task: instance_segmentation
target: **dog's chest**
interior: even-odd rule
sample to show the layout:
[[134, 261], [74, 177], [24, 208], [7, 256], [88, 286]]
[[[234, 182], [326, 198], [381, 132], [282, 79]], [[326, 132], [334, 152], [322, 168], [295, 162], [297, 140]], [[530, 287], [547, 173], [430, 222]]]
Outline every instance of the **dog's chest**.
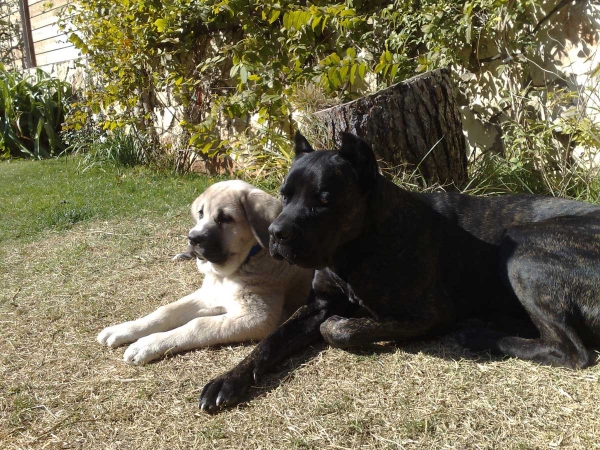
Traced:
[[207, 274], [200, 290], [204, 300], [212, 305], [225, 307], [228, 311], [242, 307], [246, 297], [244, 287], [237, 282], [233, 280], [226, 278], [217, 277], [213, 275]]
[[357, 305], [365, 309], [372, 315], [377, 318], [379, 315], [371, 308], [369, 304], [365, 302], [365, 299], [358, 295], [350, 283], [334, 272], [328, 269], [327, 268], [326, 272], [329, 279], [334, 285], [342, 291], [350, 303]]

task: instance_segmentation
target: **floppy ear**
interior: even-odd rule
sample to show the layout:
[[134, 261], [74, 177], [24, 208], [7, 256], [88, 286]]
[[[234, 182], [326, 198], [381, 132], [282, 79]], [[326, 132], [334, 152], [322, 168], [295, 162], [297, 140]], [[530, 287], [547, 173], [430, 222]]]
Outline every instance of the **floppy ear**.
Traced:
[[375, 182], [379, 172], [376, 158], [371, 148], [364, 140], [357, 136], [350, 133], [343, 132], [341, 135], [341, 146], [338, 153], [339, 157], [349, 162], [353, 167], [357, 174], [360, 184], [364, 191], [368, 190]]
[[259, 244], [264, 248], [268, 248], [269, 244], [269, 237], [268, 228], [282, 210], [282, 206], [279, 200], [264, 192], [258, 189], [252, 189], [246, 195], [241, 197], [240, 201], [244, 210], [253, 233]]
[[303, 154], [313, 152], [314, 150], [305, 137], [298, 131], [297, 131], [295, 135], [294, 142], [294, 149], [296, 158], [302, 156]]

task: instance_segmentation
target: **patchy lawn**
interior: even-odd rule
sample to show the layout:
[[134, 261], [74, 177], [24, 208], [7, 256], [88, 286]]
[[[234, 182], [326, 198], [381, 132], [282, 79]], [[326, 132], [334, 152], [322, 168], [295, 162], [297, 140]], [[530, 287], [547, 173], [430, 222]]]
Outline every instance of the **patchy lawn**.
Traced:
[[[76, 173], [74, 163], [55, 161], [39, 163], [23, 162], [0, 164], [0, 337], [0, 448], [163, 449], [191, 448], [208, 449], [366, 448], [415, 449], [493, 449], [600, 448], [600, 365], [579, 372], [544, 367], [517, 360], [501, 360], [467, 354], [450, 337], [403, 346], [380, 345], [355, 354], [320, 346], [305, 352], [253, 390], [250, 403], [210, 417], [197, 409], [197, 398], [204, 384], [242, 359], [253, 345], [226, 346], [186, 353], [143, 367], [132, 367], [122, 362], [123, 348], [112, 350], [96, 344], [96, 335], [103, 327], [145, 314], [192, 291], [201, 283], [193, 263], [172, 263], [171, 256], [183, 249], [190, 224], [187, 206], [208, 180], [153, 175], [139, 170]], [[62, 208], [88, 211], [76, 220], [47, 220], [54, 212], [62, 218]]]

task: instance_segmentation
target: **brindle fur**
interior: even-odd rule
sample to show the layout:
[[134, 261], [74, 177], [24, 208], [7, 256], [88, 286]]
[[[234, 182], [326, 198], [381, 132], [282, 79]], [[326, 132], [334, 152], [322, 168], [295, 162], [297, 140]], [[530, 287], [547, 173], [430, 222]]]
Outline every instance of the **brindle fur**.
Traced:
[[[384, 340], [404, 341], [444, 333], [466, 320], [477, 319], [482, 323], [496, 322], [496, 327], [461, 330], [457, 340], [473, 350], [489, 350], [546, 364], [581, 369], [592, 362], [588, 347], [599, 344], [600, 332], [600, 207], [574, 201], [536, 196], [475, 197], [454, 193], [412, 193], [401, 189], [378, 173], [375, 157], [364, 141], [345, 133], [340, 151], [315, 152], [301, 135], [296, 136], [296, 157], [282, 187], [283, 211], [270, 227], [272, 255], [303, 267], [318, 268], [313, 284], [314, 301], [303, 307], [279, 329], [260, 343], [238, 367], [207, 384], [200, 398], [200, 406], [207, 411], [236, 402], [251, 383], [289, 355], [322, 337], [332, 346], [346, 348]], [[534, 325], [534, 338], [525, 338], [507, 330], [515, 321], [524, 321]]]

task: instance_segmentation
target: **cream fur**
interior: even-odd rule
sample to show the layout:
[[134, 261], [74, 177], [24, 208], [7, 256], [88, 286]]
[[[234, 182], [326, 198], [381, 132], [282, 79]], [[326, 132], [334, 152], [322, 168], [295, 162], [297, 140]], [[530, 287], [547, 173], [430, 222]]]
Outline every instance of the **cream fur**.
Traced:
[[[222, 233], [223, 243], [228, 252], [227, 260], [219, 266], [197, 258], [197, 265], [204, 278], [200, 289], [139, 319], [106, 328], [99, 333], [97, 340], [104, 345], [115, 347], [125, 344], [131, 344], [124, 353], [124, 360], [131, 364], [144, 364], [167, 355], [211, 345], [260, 340], [274, 330], [305, 302], [309, 294], [312, 276], [312, 271], [272, 259], [264, 247], [244, 265], [251, 248], [258, 242], [256, 237], [267, 230], [257, 230], [257, 225], [264, 228], [279, 213], [280, 207], [271, 196], [242, 181], [228, 181], [214, 184], [192, 203], [192, 213], [197, 221], [194, 229], [201, 230], [213, 220], [218, 208], [226, 210], [235, 219]], [[254, 211], [252, 224], [248, 219], [244, 206]], [[198, 221], [198, 209], [204, 207], [204, 218]], [[258, 209], [259, 219], [255, 217]]]

